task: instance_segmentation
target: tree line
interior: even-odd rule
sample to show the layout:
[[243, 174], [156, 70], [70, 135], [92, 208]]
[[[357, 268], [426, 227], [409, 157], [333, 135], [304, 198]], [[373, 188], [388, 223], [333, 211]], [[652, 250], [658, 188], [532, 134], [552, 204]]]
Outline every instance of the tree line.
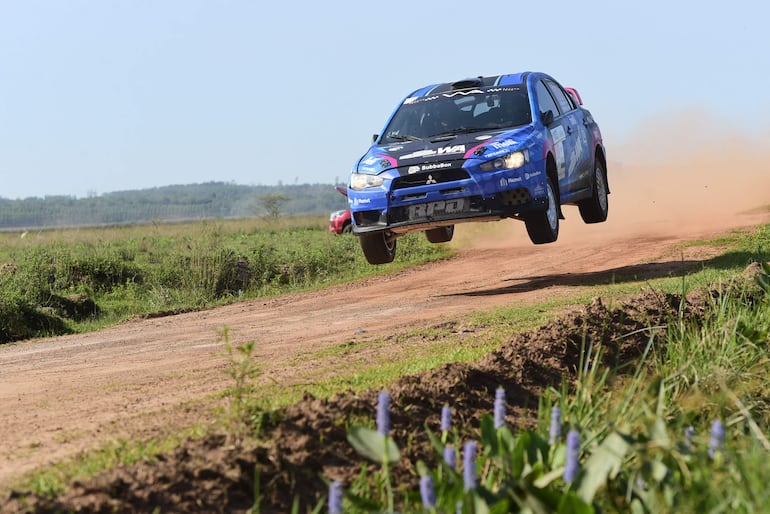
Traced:
[[303, 184], [268, 186], [251, 186], [220, 182], [210, 182], [198, 184], [165, 186], [146, 189], [114, 192], [82, 198], [60, 195], [10, 200], [0, 197], [0, 230], [132, 224], [156, 221], [173, 221], [260, 216], [324, 214], [347, 207], [347, 200], [336, 191], [332, 184]]

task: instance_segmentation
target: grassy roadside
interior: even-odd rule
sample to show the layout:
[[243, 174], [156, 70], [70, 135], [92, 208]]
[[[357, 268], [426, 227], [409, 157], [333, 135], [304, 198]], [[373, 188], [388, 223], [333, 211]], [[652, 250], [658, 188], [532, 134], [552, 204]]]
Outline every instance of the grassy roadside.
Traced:
[[329, 234], [325, 219], [317, 217], [297, 217], [268, 222], [262, 219], [205, 221], [185, 224], [40, 231], [20, 234], [0, 233], [0, 344], [29, 338], [92, 331], [138, 316], [150, 316], [204, 309], [248, 299], [315, 289], [366, 277], [391, 273], [408, 266], [443, 258], [452, 253], [445, 245], [432, 245], [416, 233], [399, 241], [400, 256], [398, 262], [383, 266], [371, 266], [365, 261], [356, 237]]
[[[292, 389], [268, 391], [272, 401], [255, 407], [276, 409], [294, 402], [304, 389], [321, 398], [351, 388], [355, 390], [383, 387], [399, 376], [434, 368], [446, 362], [473, 361], [492, 350], [510, 333], [534, 327], [555, 316], [600, 295], [609, 306], [642, 289], [683, 294], [711, 284], [725, 283], [741, 273], [750, 261], [767, 261], [770, 257], [770, 225], [748, 231], [741, 231], [715, 241], [701, 241], [693, 244], [726, 248], [723, 252], [705, 262], [701, 270], [653, 280], [631, 280], [582, 288], [571, 296], [525, 308], [511, 307], [471, 316], [456, 322], [418, 330], [396, 336], [404, 351], [397, 359], [386, 362], [372, 358], [379, 346], [392, 345], [395, 341], [386, 339], [362, 343], [352, 340], [338, 347], [307, 357], [325, 363], [312, 375], [308, 375], [305, 385]], [[676, 341], [666, 346], [679, 349], [678, 353], [663, 354], [632, 381], [611, 386], [596, 368], [582, 378], [588, 392], [584, 397], [562, 398], [556, 390], [548, 401], [562, 403], [573, 418], [583, 419], [583, 426], [597, 425], [595, 442], [608, 430], [599, 420], [625, 418], [638, 427], [648, 418], [646, 410], [629, 413], [629, 406], [637, 404], [649, 408], [649, 390], [642, 384], [659, 383], [677, 384], [678, 394], [666, 394], [661, 412], [677, 431], [695, 418], [694, 412], [705, 404], [710, 406], [702, 417], [730, 412], [737, 416], [729, 391], [741, 398], [760, 398], [768, 386], [763, 379], [758, 379], [766, 369], [767, 361], [759, 356], [763, 350], [761, 338], [768, 333], [763, 321], [766, 311], [755, 313], [741, 312], [738, 305], [715, 305], [716, 311], [708, 327], [671, 326], [666, 334]], [[40, 493], [55, 494], [74, 477], [88, 476], [121, 462], [149, 458], [147, 448], [170, 448], [176, 443], [173, 438], [165, 441], [127, 443], [120, 451], [110, 448], [99, 450], [80, 460], [80, 464], [47, 476], [44, 481], [38, 473], [28, 483]], [[722, 350], [718, 360], [712, 353], [703, 351], [703, 341], [732, 333], [724, 327], [735, 327], [735, 318], [751, 320], [750, 325], [757, 328], [756, 352], [737, 352], [734, 345]], [[363, 360], [368, 363], [355, 374], [348, 372], [350, 359], [366, 353]], [[606, 397], [611, 399], [605, 403], [588, 405], [586, 398]], [[708, 387], [704, 377], [714, 377], [721, 374], [724, 380], [717, 380]], [[767, 420], [759, 418], [759, 432], [767, 431]], [[714, 368], [714, 362], [721, 364], [719, 369], [733, 369], [727, 375]], [[733, 417], [731, 427], [745, 418]], [[713, 387], [725, 383], [729, 388]], [[730, 390], [736, 383], [746, 384]], [[691, 386], [694, 382], [699, 386], [695, 391]], [[715, 342], [707, 347], [719, 348]], [[688, 338], [687, 345], [678, 341]]]

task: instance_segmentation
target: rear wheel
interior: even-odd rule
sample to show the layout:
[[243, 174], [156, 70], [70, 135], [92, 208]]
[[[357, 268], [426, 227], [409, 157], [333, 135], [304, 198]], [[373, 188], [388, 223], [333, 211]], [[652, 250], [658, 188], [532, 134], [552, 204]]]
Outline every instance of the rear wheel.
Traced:
[[434, 228], [425, 231], [425, 235], [427, 239], [430, 243], [443, 243], [451, 241], [453, 237], [454, 229], [454, 225], [450, 225], [450, 226]]
[[539, 212], [529, 216], [525, 220], [526, 229], [531, 241], [535, 244], [542, 244], [551, 243], [557, 240], [559, 229], [559, 208], [550, 177], [546, 181], [546, 189], [548, 205], [545, 211]]
[[597, 223], [606, 221], [608, 214], [608, 190], [606, 174], [602, 162], [597, 159], [594, 166], [594, 177], [592, 189], [592, 196], [578, 203], [579, 211], [584, 222], [588, 224], [593, 223]]
[[347, 234], [352, 233], [352, 223], [349, 222], [344, 225], [344, 226], [341, 233], [343, 234]]
[[387, 239], [385, 232], [375, 232], [377, 233], [363, 234], [359, 235], [361, 247], [366, 258], [370, 264], [386, 264], [393, 261], [396, 253], [397, 238]]

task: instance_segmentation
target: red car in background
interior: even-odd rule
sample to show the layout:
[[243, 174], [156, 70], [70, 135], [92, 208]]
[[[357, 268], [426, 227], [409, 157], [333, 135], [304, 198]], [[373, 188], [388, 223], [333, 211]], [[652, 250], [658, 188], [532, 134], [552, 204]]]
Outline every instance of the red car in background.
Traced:
[[[351, 212], [349, 208], [344, 210], [339, 210], [331, 213], [330, 220], [329, 231], [338, 234], [348, 233], [352, 232], [351, 217]], [[336, 186], [335, 189], [341, 194], [347, 197], [347, 189], [342, 186]]]

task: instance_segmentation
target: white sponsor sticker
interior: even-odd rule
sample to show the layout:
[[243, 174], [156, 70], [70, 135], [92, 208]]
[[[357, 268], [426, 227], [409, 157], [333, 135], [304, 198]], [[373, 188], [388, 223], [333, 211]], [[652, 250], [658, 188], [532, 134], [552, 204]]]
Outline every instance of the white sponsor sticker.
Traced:
[[448, 168], [452, 166], [452, 164], [448, 162], [441, 162], [443, 163], [438, 163], [422, 165], [421, 167], [421, 171], [430, 171], [438, 169]]
[[560, 125], [555, 127], [550, 130], [553, 139], [555, 145], [561, 142], [566, 139], [566, 134], [564, 128]]
[[405, 155], [401, 156], [401, 160], [413, 159], [432, 156], [439, 155], [445, 155], [456, 154], [465, 152], [465, 145], [450, 145], [452, 146], [441, 147], [436, 150], [428, 149], [421, 150]]
[[508, 139], [510, 140], [507, 140], [491, 143], [488, 145], [496, 149], [503, 149], [517, 144], [515, 140]]

